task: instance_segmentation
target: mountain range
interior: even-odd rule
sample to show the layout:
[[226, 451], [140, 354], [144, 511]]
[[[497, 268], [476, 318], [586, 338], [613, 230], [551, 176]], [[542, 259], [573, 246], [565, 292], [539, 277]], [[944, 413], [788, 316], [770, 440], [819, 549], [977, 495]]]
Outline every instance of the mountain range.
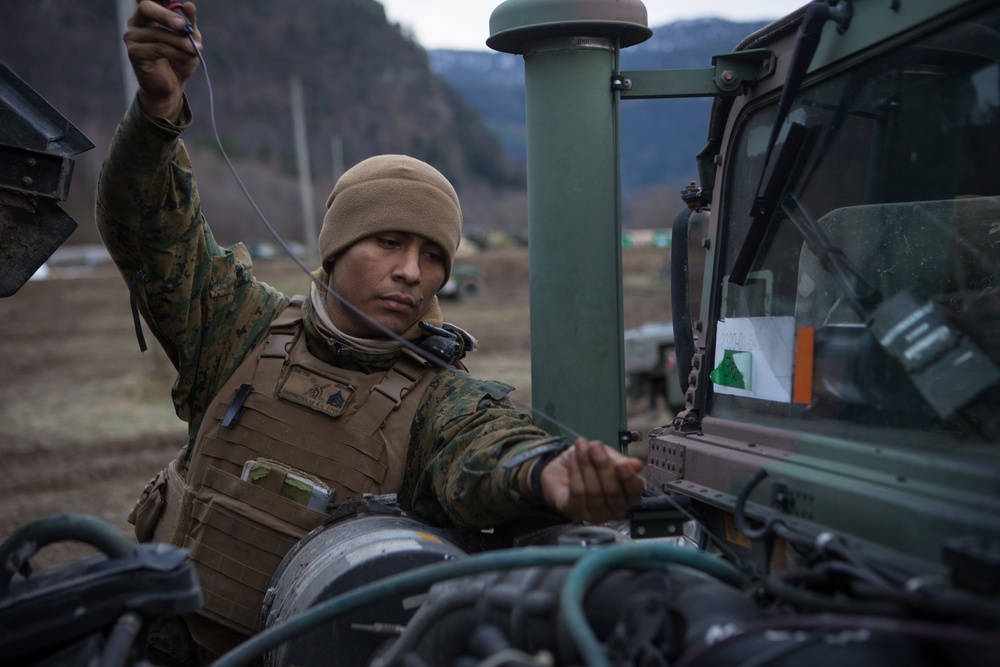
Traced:
[[[636, 195], [647, 188], [683, 186], [697, 177], [695, 156], [706, 144], [711, 100], [706, 97], [668, 100], [624, 100], [621, 111], [623, 191], [627, 195]], [[484, 51], [430, 50], [428, 54], [432, 70], [459, 93], [463, 99], [479, 112], [487, 126], [497, 134], [506, 153], [517, 160], [525, 160], [525, 103], [523, 58], [515, 55]], [[693, 69], [711, 67], [712, 55], [731, 52], [742, 39], [763, 26], [762, 22], [732, 22], [719, 19], [708, 18], [676, 22], [654, 28], [651, 39], [621, 51], [622, 71], [637, 70]]]

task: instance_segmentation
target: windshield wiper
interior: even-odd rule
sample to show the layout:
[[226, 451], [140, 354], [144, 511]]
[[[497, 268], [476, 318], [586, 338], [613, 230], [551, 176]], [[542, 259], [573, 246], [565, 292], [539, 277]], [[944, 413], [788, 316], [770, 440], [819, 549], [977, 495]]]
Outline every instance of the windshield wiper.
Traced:
[[800, 163], [799, 159], [809, 133], [805, 126], [798, 123], [793, 123], [779, 153], [774, 169], [763, 194], [755, 199], [751, 222], [747, 234], [734, 263], [729, 279], [731, 283], [743, 286], [770, 227], [779, 203], [791, 185], [793, 168]]
[[[849, 26], [854, 11], [850, 0], [839, 0], [834, 6], [822, 0], [816, 0], [807, 6], [796, 40], [791, 62], [784, 82], [776, 116], [771, 129], [751, 214], [753, 220], [730, 276], [730, 282], [740, 285], [744, 284], [753, 261], [759, 251], [778, 201], [786, 189], [785, 185], [805, 137], [804, 126], [798, 125], [803, 131], [801, 137], [793, 138], [792, 133], [797, 124], [792, 126], [766, 188], [762, 189], [764, 178], [771, 155], [794, 99], [800, 88], [820, 42], [823, 27], [829, 19], [836, 21], [838, 33], [843, 34]], [[788, 144], [798, 138], [799, 144], [790, 149]]]

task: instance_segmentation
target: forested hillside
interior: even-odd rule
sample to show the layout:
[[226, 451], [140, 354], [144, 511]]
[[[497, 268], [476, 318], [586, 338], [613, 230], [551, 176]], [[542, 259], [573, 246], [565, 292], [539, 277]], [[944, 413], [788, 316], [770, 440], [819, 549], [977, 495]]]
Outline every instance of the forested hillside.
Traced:
[[[374, 0], [242, 0], [238, 2], [201, 2], [198, 9], [218, 128], [227, 149], [264, 212], [293, 239], [302, 237], [289, 96], [291, 77], [302, 78], [317, 210], [321, 210], [334, 179], [335, 153], [348, 166], [374, 153], [405, 152], [430, 162], [451, 178], [461, 193], [470, 227], [490, 225], [490, 210], [504, 217], [506, 191], [523, 189], [523, 166], [503, 154], [495, 135], [484, 127], [478, 114], [429, 70], [426, 52], [387, 21], [382, 6]], [[41, 94], [98, 146], [78, 158], [67, 209], [82, 225], [69, 242], [93, 241], [92, 201], [97, 172], [110, 137], [125, 108], [115, 1], [7, 0], [0, 26], [0, 59]], [[188, 87], [196, 122], [184, 137], [197, 151], [194, 157], [205, 207], [218, 237], [224, 242], [259, 235], [261, 228], [217, 154], [211, 134], [208, 91], [203, 71], [197, 72]]]

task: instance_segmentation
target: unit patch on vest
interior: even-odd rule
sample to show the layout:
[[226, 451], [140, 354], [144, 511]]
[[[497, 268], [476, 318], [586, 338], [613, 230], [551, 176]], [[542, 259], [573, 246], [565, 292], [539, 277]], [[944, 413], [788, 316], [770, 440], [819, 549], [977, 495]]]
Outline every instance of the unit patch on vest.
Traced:
[[342, 381], [318, 374], [311, 370], [298, 366], [291, 366], [278, 391], [278, 397], [310, 408], [335, 417], [341, 415], [354, 392], [355, 387]]

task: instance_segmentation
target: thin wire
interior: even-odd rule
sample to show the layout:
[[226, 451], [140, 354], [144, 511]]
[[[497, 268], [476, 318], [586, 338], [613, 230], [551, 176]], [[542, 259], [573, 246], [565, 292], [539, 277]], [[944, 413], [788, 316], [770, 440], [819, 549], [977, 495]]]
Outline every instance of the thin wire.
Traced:
[[[205, 59], [192, 34], [187, 34], [189, 39], [197, 55], [205, 76], [209, 105], [210, 119], [215, 141], [222, 156], [238, 185], [257, 216], [274, 239], [288, 256], [314, 283], [357, 316], [363, 319], [387, 337], [399, 343], [407, 349], [442, 369], [448, 369], [467, 379], [480, 383], [480, 388], [487, 388], [489, 383], [473, 377], [461, 370], [450, 365], [447, 361], [428, 351], [413, 344], [371, 318], [318, 278], [294, 253], [271, 224], [256, 203], [237, 172], [224, 148], [217, 125], [213, 90]], [[517, 407], [527, 412], [533, 412], [556, 426], [569, 436], [585, 437], [574, 429], [548, 414], [529, 405], [521, 402], [508, 395], [507, 398]]]

